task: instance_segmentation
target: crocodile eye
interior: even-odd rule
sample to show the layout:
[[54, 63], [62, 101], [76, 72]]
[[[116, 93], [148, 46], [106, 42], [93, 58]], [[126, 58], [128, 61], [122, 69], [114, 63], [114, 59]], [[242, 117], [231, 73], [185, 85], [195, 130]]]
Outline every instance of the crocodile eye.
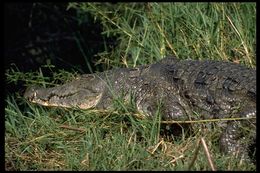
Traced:
[[95, 79], [95, 76], [91, 74], [86, 74], [82, 75], [82, 78], [89, 80], [91, 80]]
[[92, 75], [88, 77], [90, 81], [91, 80], [95, 79], [95, 77], [96, 76]]

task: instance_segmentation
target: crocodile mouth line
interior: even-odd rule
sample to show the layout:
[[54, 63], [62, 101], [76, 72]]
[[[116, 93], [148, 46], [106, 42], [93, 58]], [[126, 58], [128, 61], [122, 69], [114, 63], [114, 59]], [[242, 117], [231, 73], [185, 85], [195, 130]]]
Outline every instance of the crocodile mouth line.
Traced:
[[59, 96], [59, 95], [53, 93], [45, 99], [40, 98], [37, 96], [37, 92], [35, 91], [30, 98], [28, 98], [30, 102], [38, 104], [45, 106], [58, 107], [62, 107], [71, 108], [73, 107], [82, 109], [86, 109], [91, 108], [97, 105], [100, 100], [102, 96], [102, 93], [99, 94], [95, 96], [89, 96], [82, 100], [75, 100], [75, 102], [69, 103], [64, 102], [60, 102], [60, 100], [64, 100], [69, 98], [76, 94], [77, 94], [77, 92], [68, 94], [63, 96]]
[[77, 94], [77, 92], [71, 93], [64, 95], [59, 95], [54, 93], [50, 93], [49, 96], [46, 97], [46, 99], [41, 98], [37, 95], [37, 91], [34, 91], [31, 97], [27, 98], [29, 99], [29, 101], [36, 103], [41, 102], [47, 104], [49, 103], [51, 99], [59, 100], [66, 99], [73, 96], [73, 95]]

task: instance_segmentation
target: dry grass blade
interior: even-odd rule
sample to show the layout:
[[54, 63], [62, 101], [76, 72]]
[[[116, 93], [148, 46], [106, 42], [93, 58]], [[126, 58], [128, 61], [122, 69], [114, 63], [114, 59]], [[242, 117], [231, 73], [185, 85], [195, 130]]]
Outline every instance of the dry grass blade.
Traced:
[[168, 124], [177, 124], [192, 123], [202, 123], [211, 122], [226, 121], [230, 121], [245, 120], [252, 119], [256, 119], [256, 117], [241, 117], [235, 118], [235, 117], [233, 118], [223, 118], [211, 119], [199, 120], [195, 120], [179, 121], [161, 121], [161, 123]]
[[200, 140], [199, 142], [198, 140], [196, 149], [194, 155], [194, 156], [188, 168], [189, 171], [194, 164], [198, 154], [200, 146], [199, 143], [200, 145]]
[[232, 27], [235, 31], [239, 37], [241, 41], [242, 46], [243, 45], [246, 55], [246, 59], [247, 58], [249, 63], [250, 63], [251, 66], [252, 64], [252, 60], [251, 60], [249, 52], [247, 46], [246, 46], [244, 41], [240, 33], [237, 28], [233, 23], [231, 19], [230, 20], [229, 16], [226, 15], [227, 18]]
[[85, 129], [73, 127], [65, 125], [61, 125], [58, 127], [71, 130], [78, 131], [82, 133], [84, 133], [86, 130]]

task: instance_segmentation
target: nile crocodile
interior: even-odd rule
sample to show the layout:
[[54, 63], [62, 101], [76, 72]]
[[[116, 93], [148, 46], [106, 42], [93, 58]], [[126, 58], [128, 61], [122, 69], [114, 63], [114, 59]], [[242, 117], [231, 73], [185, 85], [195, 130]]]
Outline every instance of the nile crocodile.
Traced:
[[[93, 74], [85, 74], [66, 84], [51, 88], [31, 87], [27, 89], [24, 95], [29, 101], [45, 106], [76, 107], [83, 109], [93, 108], [100, 109], [107, 109], [111, 107], [113, 99], [120, 97], [127, 101], [130, 98], [134, 98], [137, 109], [140, 113], [147, 117], [153, 117], [160, 106], [161, 119], [165, 120], [173, 120], [177, 121], [234, 118], [247, 119], [236, 121], [220, 121], [219, 125], [223, 128], [223, 132], [220, 138], [221, 151], [228, 153], [240, 152], [243, 156], [248, 154], [246, 148], [250, 145], [245, 143], [246, 139], [250, 141], [254, 141], [256, 137], [256, 70], [237, 64], [229, 62], [206, 60], [202, 61], [196, 60], [179, 60], [173, 57], [167, 57], [154, 64], [139, 66], [135, 68], [120, 68]], [[196, 117], [194, 113], [199, 113]]]

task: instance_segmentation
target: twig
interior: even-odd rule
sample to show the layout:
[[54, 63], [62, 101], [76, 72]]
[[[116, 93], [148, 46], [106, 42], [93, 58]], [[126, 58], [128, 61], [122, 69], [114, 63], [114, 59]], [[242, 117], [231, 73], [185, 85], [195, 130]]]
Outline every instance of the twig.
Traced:
[[215, 166], [213, 162], [210, 154], [207, 146], [205, 141], [203, 137], [202, 137], [200, 141], [201, 141], [203, 147], [206, 155], [209, 163], [212, 170], [212, 171], [216, 171], [216, 170]]
[[200, 148], [200, 145], [201, 143], [205, 152], [209, 163], [212, 171], [216, 171], [216, 168], [213, 162], [207, 146], [205, 141], [203, 137], [198, 141], [197, 147], [195, 151], [194, 156], [188, 168], [188, 170], [190, 170], [194, 163], [198, 155], [198, 152]]

